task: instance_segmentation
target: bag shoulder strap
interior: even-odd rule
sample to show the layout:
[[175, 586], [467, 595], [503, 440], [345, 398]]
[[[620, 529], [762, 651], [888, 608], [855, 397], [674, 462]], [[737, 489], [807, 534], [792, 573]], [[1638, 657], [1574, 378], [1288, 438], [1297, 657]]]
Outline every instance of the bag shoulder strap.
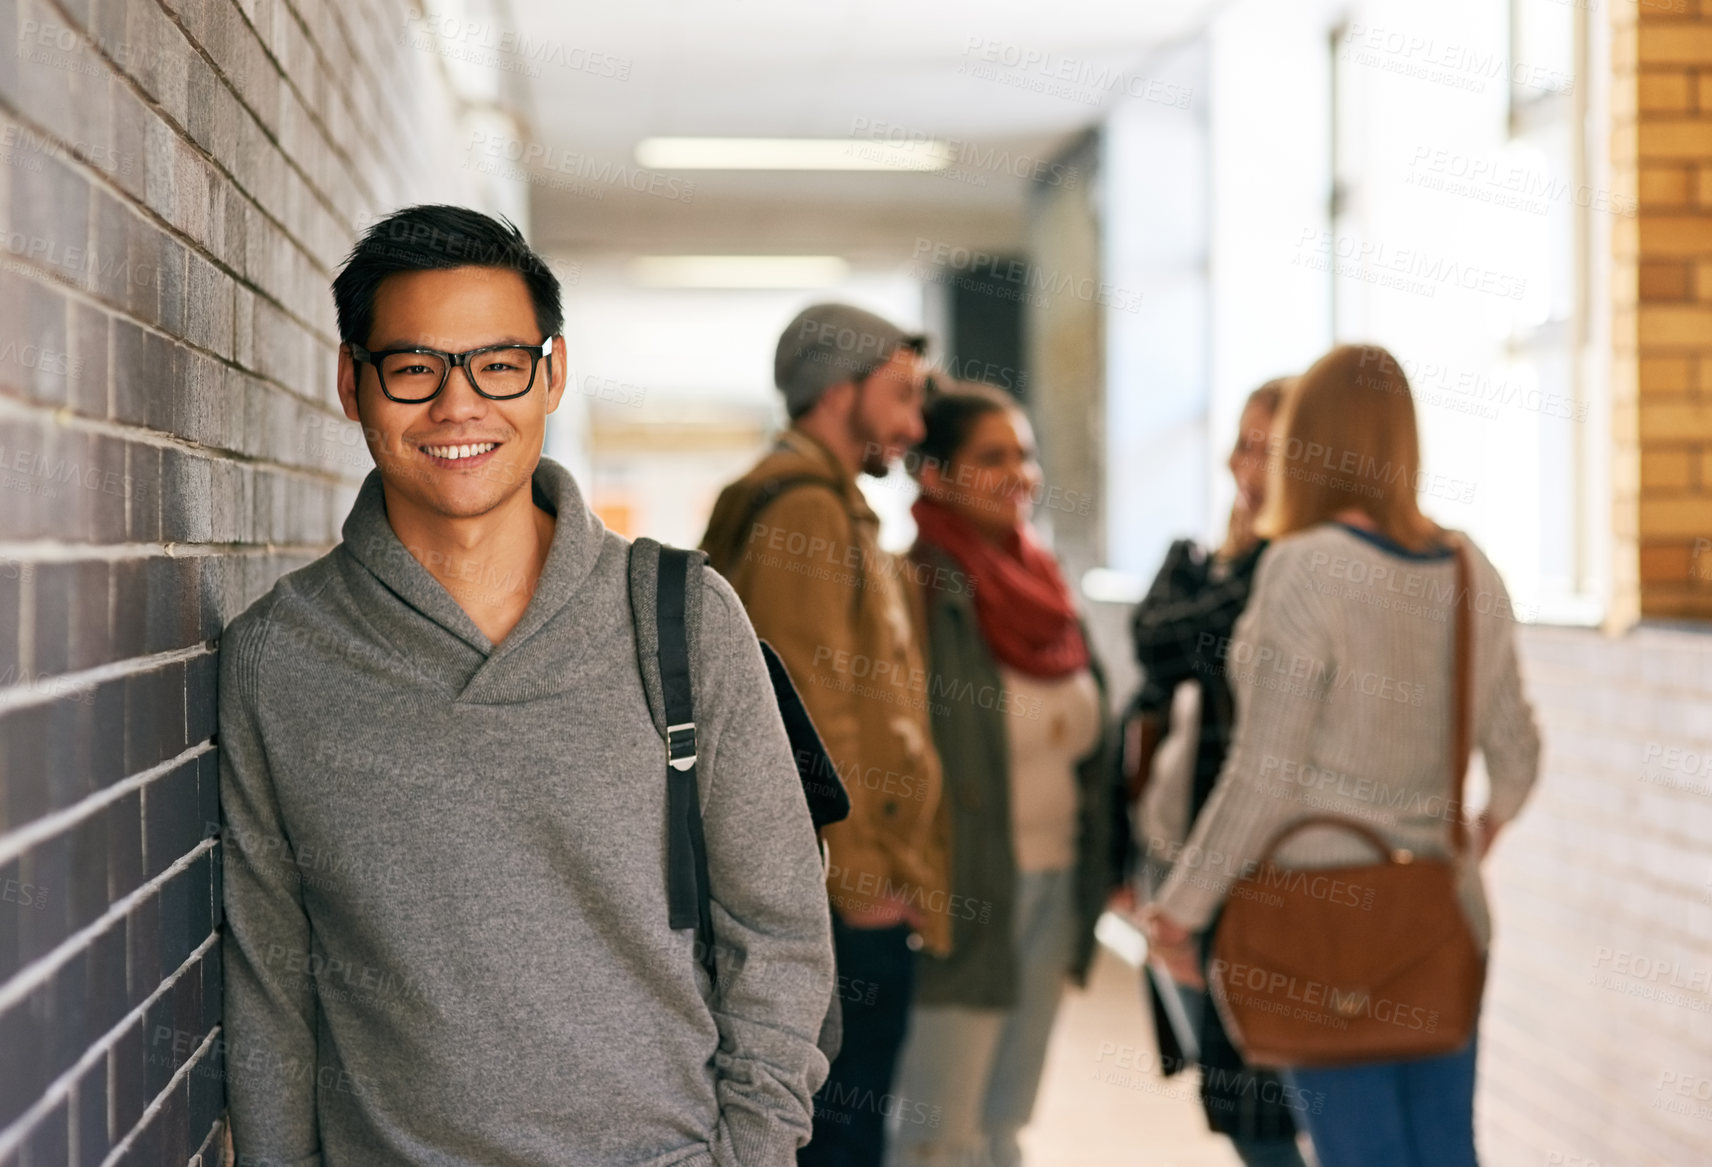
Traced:
[[712, 979], [715, 974], [710, 892], [696, 768], [696, 733], [691, 655], [691, 624], [699, 604], [700, 588], [689, 586], [707, 557], [699, 552], [663, 546], [652, 540], [640, 539], [632, 544], [629, 563], [631, 604], [640, 666], [652, 716], [666, 743], [667, 882], [669, 927], [698, 929], [701, 962]]
[[746, 536], [763, 511], [785, 493], [800, 486], [811, 485], [820, 485], [831, 491], [842, 500], [842, 495], [838, 483], [822, 475], [810, 473], [802, 473], [768, 479], [758, 487], [745, 512], [743, 521], [736, 529]]
[[1465, 541], [1459, 537], [1454, 540], [1457, 598], [1454, 617], [1451, 749], [1451, 805], [1456, 809], [1451, 816], [1451, 835], [1453, 852], [1460, 856], [1467, 847], [1467, 832], [1462, 811], [1465, 781], [1472, 745], [1472, 595], [1472, 576], [1469, 552]]
[[[713, 560], [714, 567], [729, 578], [746, 549], [752, 532], [764, 511], [786, 493], [803, 486], [819, 486], [830, 492], [843, 504], [842, 488], [836, 481], [816, 473], [802, 473], [766, 479], [756, 490], [743, 514], [742, 522], [735, 527], [737, 543], [735, 548], [720, 552], [721, 557]], [[852, 589], [852, 612], [859, 610], [866, 579], [864, 571], [858, 571], [853, 574], [855, 585]], [[850, 544], [855, 542], [854, 523], [847, 518]]]
[[710, 555], [710, 562], [723, 576], [732, 577], [746, 550], [754, 527], [763, 512], [782, 495], [800, 486], [819, 485], [838, 495], [839, 488], [836, 482], [821, 475], [809, 473], [800, 473], [769, 478], [759, 483], [745, 503], [738, 522], [728, 527], [732, 533], [730, 541], [726, 546], [704, 546]]

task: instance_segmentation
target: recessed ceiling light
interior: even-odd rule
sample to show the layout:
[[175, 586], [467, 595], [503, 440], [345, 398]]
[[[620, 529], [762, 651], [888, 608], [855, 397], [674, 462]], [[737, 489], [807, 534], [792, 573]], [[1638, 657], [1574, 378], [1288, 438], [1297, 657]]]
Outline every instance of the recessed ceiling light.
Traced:
[[836, 256], [703, 255], [638, 256], [628, 264], [631, 282], [648, 287], [726, 288], [815, 288], [836, 285], [844, 279], [848, 271], [847, 261]]
[[935, 171], [949, 166], [955, 157], [951, 145], [940, 141], [895, 141], [868, 139], [746, 138], [676, 138], [645, 138], [636, 146], [635, 157], [639, 166], [656, 169], [867, 171]]

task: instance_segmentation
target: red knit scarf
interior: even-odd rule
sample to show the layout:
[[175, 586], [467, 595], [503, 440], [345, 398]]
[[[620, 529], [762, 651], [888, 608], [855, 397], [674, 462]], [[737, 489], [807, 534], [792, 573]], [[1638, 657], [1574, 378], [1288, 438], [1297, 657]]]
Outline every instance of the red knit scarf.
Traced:
[[999, 545], [981, 536], [970, 522], [942, 504], [922, 495], [911, 506], [921, 540], [945, 551], [973, 578], [975, 610], [984, 638], [997, 660], [1027, 675], [1043, 678], [1059, 678], [1089, 665], [1089, 653], [1079, 625], [1071, 593], [1051, 553], [1038, 543], [1026, 526], [1020, 525]]

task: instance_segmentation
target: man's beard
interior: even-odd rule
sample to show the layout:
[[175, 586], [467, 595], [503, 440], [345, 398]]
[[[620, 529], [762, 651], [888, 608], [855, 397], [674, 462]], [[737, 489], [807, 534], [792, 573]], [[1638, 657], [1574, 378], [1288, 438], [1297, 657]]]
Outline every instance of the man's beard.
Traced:
[[867, 422], [860, 409], [861, 402], [859, 397], [851, 405], [848, 424], [851, 432], [860, 442], [863, 453], [860, 468], [862, 473], [878, 478], [886, 477], [890, 468], [890, 460], [886, 458], [885, 446], [876, 430]]

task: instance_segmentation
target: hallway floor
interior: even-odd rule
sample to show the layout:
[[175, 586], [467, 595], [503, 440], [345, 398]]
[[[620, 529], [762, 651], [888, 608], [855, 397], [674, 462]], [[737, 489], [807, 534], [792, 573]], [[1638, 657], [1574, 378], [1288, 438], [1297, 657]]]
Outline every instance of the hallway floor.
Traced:
[[1195, 1074], [1160, 1077], [1150, 1021], [1143, 1011], [1137, 971], [1101, 945], [1088, 989], [1067, 994], [1062, 1006], [1033, 1123], [1023, 1134], [1028, 1167], [1241, 1167], [1227, 1140], [1208, 1132], [1197, 1096]]

